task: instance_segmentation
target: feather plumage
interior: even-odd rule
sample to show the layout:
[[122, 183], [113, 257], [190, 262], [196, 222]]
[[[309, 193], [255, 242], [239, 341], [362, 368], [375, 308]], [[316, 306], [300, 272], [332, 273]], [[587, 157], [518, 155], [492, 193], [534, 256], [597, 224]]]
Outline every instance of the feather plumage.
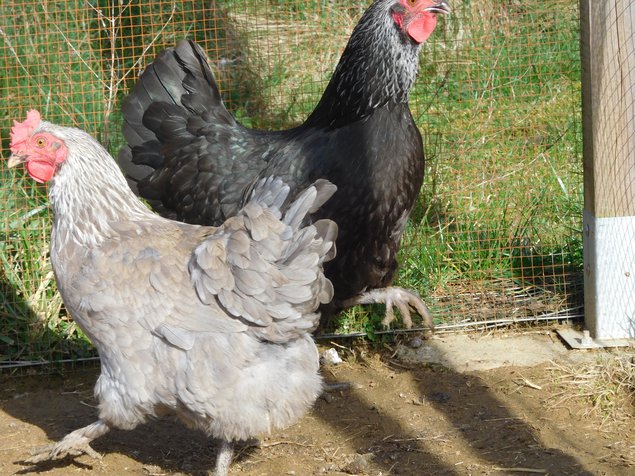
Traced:
[[[53, 170], [49, 193], [54, 216], [51, 244], [51, 264], [66, 308], [98, 349], [102, 370], [95, 390], [99, 403], [99, 422], [72, 433], [41, 455], [41, 459], [62, 457], [76, 450], [86, 449], [87, 442], [113, 427], [129, 429], [149, 418], [167, 412], [175, 413], [189, 425], [232, 443], [294, 422], [312, 405], [321, 389], [317, 351], [310, 333], [319, 324], [318, 306], [332, 299], [333, 288], [322, 272], [322, 264], [330, 258], [337, 227], [331, 220], [303, 226], [304, 216], [334, 193], [334, 187], [320, 180], [285, 205], [290, 189], [281, 179], [268, 178], [258, 181], [242, 209], [218, 227], [205, 227], [171, 221], [153, 213], [133, 194], [112, 157], [95, 140], [83, 131], [42, 122], [29, 131], [29, 141], [44, 136], [53, 144], [63, 144], [68, 153]], [[28, 165], [36, 150], [16, 144], [14, 155]]]
[[[136, 193], [146, 198], [159, 213], [190, 223], [217, 225], [243, 208], [249, 192], [260, 178], [276, 174], [291, 186], [291, 198], [319, 178], [325, 178], [339, 188], [333, 199], [320, 208], [309, 211], [310, 219], [330, 218], [339, 225], [338, 254], [326, 267], [326, 274], [334, 283], [336, 301], [329, 306], [329, 313], [338, 310], [344, 301], [367, 290], [389, 285], [397, 267], [396, 255], [400, 244], [404, 221], [413, 206], [423, 179], [424, 163], [422, 140], [408, 107], [408, 96], [416, 78], [421, 39], [434, 29], [435, 14], [447, 12], [447, 3], [440, 1], [376, 0], [367, 10], [355, 28], [321, 100], [304, 124], [286, 131], [265, 131], [249, 129], [237, 123], [224, 106], [206, 56], [198, 45], [186, 40], [161, 53], [142, 75], [122, 108], [124, 120], [123, 132], [129, 143], [121, 151], [118, 159]], [[429, 23], [417, 24], [423, 17]]]

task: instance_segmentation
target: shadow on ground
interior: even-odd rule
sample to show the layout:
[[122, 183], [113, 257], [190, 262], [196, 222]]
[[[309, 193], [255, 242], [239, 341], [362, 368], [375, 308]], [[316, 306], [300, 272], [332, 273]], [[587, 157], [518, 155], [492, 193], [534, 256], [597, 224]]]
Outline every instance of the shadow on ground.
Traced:
[[[579, 420], [584, 408], [554, 408], [547, 403], [554, 392], [544, 366], [522, 368], [514, 367], [465, 373], [439, 366], [405, 364], [382, 352], [366, 351], [365, 357], [325, 370], [328, 380], [356, 382], [359, 388], [334, 395], [330, 402], [320, 399], [312, 412], [292, 427], [263, 437], [259, 446], [245, 445], [239, 452], [230, 472], [243, 475], [316, 474], [425, 475], [516, 474], [525, 468], [535, 473], [564, 475], [629, 474], [629, 465], [617, 445], [633, 436], [633, 430], [597, 430], [598, 423], [591, 418]], [[0, 377], [0, 428], [7, 430], [3, 447], [0, 451], [0, 474], [68, 474], [73, 468], [91, 470], [91, 474], [143, 474], [200, 475], [213, 466], [216, 447], [200, 433], [191, 431], [173, 420], [155, 421], [131, 431], [114, 431], [95, 442], [93, 447], [105, 457], [99, 462], [86, 457], [34, 466], [24, 464], [29, 448], [59, 439], [69, 432], [94, 421], [97, 412], [91, 389], [99, 372], [97, 368], [70, 372], [67, 376]], [[541, 385], [541, 392], [518, 383], [526, 376]]]

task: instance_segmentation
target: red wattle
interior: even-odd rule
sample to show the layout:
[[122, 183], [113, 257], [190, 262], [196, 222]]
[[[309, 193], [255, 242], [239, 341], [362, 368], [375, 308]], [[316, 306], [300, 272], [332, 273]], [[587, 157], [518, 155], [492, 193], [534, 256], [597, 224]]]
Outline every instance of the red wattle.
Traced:
[[434, 30], [437, 22], [436, 16], [432, 15], [424, 15], [415, 19], [408, 25], [407, 30], [409, 36], [417, 43], [422, 43], [427, 40]]
[[28, 173], [36, 182], [40, 183], [44, 183], [50, 180], [53, 176], [55, 172], [55, 165], [47, 161], [39, 161], [31, 160], [27, 162], [26, 167]]

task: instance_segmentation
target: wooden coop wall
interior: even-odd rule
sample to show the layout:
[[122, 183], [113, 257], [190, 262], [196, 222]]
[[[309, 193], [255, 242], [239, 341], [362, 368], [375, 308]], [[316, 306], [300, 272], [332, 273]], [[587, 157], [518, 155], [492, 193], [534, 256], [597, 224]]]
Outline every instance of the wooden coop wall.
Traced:
[[[579, 10], [577, 0], [472, 1], [451, 0], [452, 14], [439, 20], [437, 29], [423, 48], [419, 78], [411, 95], [411, 109], [424, 137], [427, 160], [425, 182], [405, 235], [397, 284], [415, 289], [426, 299], [440, 328], [497, 325], [501, 322], [570, 319], [582, 316], [582, 147], [580, 91]], [[225, 103], [244, 125], [262, 128], [282, 128], [300, 124], [319, 99], [351, 31], [368, 2], [301, 0], [110, 1], [100, 0], [72, 0], [65, 2], [18, 0], [0, 3], [0, 136], [2, 159], [7, 159], [11, 121], [24, 118], [28, 109], [37, 108], [47, 120], [88, 129], [115, 155], [121, 144], [119, 103], [148, 62], [159, 52], [186, 36], [200, 43], [208, 54], [219, 80]], [[65, 311], [55, 286], [48, 258], [49, 215], [45, 188], [6, 167], [6, 160], [0, 160], [0, 367], [94, 358], [92, 349]], [[343, 334], [377, 329], [381, 314], [358, 308], [343, 315], [335, 332]]]

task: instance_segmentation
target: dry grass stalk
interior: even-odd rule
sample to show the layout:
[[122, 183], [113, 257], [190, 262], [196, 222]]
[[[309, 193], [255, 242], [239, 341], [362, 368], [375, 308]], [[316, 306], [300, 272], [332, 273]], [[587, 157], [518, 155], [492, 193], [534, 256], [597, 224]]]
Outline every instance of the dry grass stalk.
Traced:
[[564, 405], [573, 399], [584, 399], [592, 405], [583, 415], [587, 416], [591, 414], [599, 416], [603, 419], [603, 424], [626, 421], [635, 415], [635, 353], [630, 349], [626, 351], [604, 352], [599, 354], [594, 362], [573, 366], [556, 363], [550, 368], [556, 375], [556, 382], [564, 388], [554, 395], [551, 405], [555, 407]]

